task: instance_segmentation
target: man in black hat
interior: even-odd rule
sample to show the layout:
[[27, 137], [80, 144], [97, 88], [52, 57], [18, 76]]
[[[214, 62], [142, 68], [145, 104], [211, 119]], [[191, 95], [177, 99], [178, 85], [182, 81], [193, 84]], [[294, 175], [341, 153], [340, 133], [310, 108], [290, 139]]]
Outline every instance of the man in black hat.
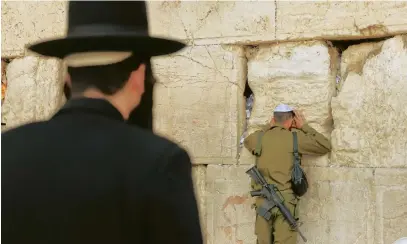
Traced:
[[65, 87], [66, 94], [72, 93], [72, 99], [48, 121], [32, 123], [2, 133], [2, 241], [7, 244], [20, 243], [50, 243], [55, 244], [72, 243], [183, 243], [187, 244], [202, 243], [202, 236], [191, 174], [191, 161], [186, 151], [175, 144], [152, 133], [152, 100], [153, 80], [149, 61], [152, 56], [170, 54], [183, 48], [184, 44], [172, 40], [149, 37], [145, 2], [136, 1], [120, 2], [116, 1], [106, 2], [78, 1], [69, 3], [69, 25], [67, 38], [33, 44], [29, 49], [45, 56], [61, 58], [67, 63], [71, 83]]

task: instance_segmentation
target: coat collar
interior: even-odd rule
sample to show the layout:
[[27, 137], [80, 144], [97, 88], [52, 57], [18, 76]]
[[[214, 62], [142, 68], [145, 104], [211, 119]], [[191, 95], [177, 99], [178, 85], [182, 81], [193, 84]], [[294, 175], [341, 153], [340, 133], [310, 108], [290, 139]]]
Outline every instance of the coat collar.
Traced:
[[277, 128], [278, 126], [278, 128], [290, 131], [292, 129], [289, 129], [285, 128], [282, 124], [278, 123], [276, 123], [270, 127], [270, 130], [274, 128]]
[[74, 98], [76, 99], [71, 99], [56, 113], [54, 117], [56, 117], [62, 114], [81, 112], [93, 114], [98, 114], [103, 116], [121, 121], [125, 121], [121, 114], [111, 103], [104, 99], [84, 98]]

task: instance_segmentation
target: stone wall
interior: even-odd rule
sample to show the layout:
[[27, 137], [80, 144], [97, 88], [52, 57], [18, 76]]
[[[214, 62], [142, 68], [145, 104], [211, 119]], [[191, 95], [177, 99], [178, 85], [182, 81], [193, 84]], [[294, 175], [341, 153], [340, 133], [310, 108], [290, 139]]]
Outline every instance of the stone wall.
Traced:
[[[201, 2], [168, 1], [149, 3], [151, 33], [182, 39], [191, 45], [177, 54], [153, 59], [153, 68], [159, 82], [155, 91], [155, 129], [158, 133], [173, 139], [187, 148], [193, 159], [193, 174], [206, 244], [254, 244], [254, 212], [249, 194], [249, 179], [244, 172], [255, 162], [247, 150], [239, 148], [239, 141], [245, 127], [245, 87], [249, 86], [254, 94], [254, 104], [248, 127], [249, 133], [268, 121], [276, 104], [284, 102], [303, 110], [310, 124], [331, 139], [333, 148], [331, 154], [320, 157], [309, 157], [304, 160], [310, 183], [309, 192], [301, 199], [300, 212], [303, 232], [312, 244], [390, 244], [402, 236], [407, 236], [407, 108], [407, 36], [402, 34], [407, 32], [407, 2], [286, 2], [282, 1], [256, 2]], [[26, 51], [23, 45], [42, 38], [65, 35], [66, 2], [14, 2], [2, 1], [2, 58], [13, 58], [6, 68], [8, 87], [5, 101], [2, 107], [2, 120], [10, 127], [37, 120], [47, 119], [63, 104], [62, 89], [63, 65], [56, 60], [36, 57]], [[362, 39], [388, 37], [383, 41], [374, 41], [350, 46], [342, 53], [329, 40]]]
[[57, 60], [53, 59], [45, 59], [32, 56], [13, 59], [7, 66], [6, 72], [8, 81], [7, 91], [4, 103], [2, 109], [3, 122], [7, 124], [5, 128], [12, 128], [32, 121], [47, 120], [63, 103], [63, 85], [61, 81], [63, 72], [61, 63]]

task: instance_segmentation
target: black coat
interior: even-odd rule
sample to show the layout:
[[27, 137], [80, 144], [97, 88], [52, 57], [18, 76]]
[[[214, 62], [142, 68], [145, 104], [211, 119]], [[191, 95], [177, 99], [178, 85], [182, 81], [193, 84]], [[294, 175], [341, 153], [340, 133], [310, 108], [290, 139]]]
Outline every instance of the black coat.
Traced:
[[202, 244], [202, 237], [196, 200], [192, 183], [190, 158], [186, 152], [175, 144], [148, 131], [125, 123], [121, 115], [111, 104], [104, 100], [83, 98], [71, 100], [49, 121], [33, 123], [2, 133], [2, 158], [1, 163], [2, 169], [2, 223], [2, 242], [7, 244], [22, 243], [60, 244], [65, 243], [74, 244], [129, 243]]

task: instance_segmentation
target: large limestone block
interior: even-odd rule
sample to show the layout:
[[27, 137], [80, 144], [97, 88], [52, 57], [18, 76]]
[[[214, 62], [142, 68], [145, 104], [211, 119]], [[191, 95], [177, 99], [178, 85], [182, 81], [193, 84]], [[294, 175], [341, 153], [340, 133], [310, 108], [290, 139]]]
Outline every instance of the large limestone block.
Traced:
[[1, 34], [2, 40], [2, 56], [22, 56], [25, 52], [25, 45], [43, 39], [52, 38], [65, 35], [66, 27], [67, 1], [1, 1], [1, 15], [1, 22], [2, 30]]
[[27, 57], [15, 59], [7, 65], [7, 77], [8, 85], [6, 98], [2, 108], [4, 110], [2, 115], [5, 123], [7, 124], [7, 128], [12, 128], [17, 126], [35, 121], [46, 120], [61, 106], [63, 97], [61, 77], [62, 63], [55, 59], [44, 59], [36, 57]]
[[403, 1], [301, 1], [276, 1], [276, 35], [278, 40], [322, 37], [332, 39], [341, 39], [348, 38], [352, 39], [361, 38], [368, 38], [386, 36], [407, 32], [407, 3]]
[[387, 36], [407, 32], [407, 6], [405, 1], [326, 1], [205, 1], [168, 1], [164, 2], [152, 1], [149, 5], [150, 20], [152, 33], [160, 35], [165, 35], [186, 40], [197, 45], [201, 45], [225, 43], [257, 43], [281, 40], [293, 40], [317, 38], [342, 39], [351, 39]]
[[343, 59], [345, 63], [342, 67], [342, 74], [347, 74], [343, 78], [341, 90], [338, 95], [332, 99], [332, 111], [335, 124], [335, 128], [332, 133], [332, 142], [333, 150], [331, 160], [336, 165], [358, 167], [407, 167], [407, 132], [406, 128], [407, 122], [407, 111], [406, 107], [407, 101], [407, 73], [405, 69], [407, 65], [407, 58], [406, 37], [398, 36], [387, 40], [383, 43], [373, 44], [364, 44], [351, 47], [343, 53]]
[[275, 3], [272, 1], [164, 1], [152, 1], [148, 3], [150, 26], [152, 34], [167, 36], [188, 41], [192, 43], [200, 45], [205, 44], [211, 44], [245, 42], [260, 40], [275, 40]]
[[375, 242], [377, 244], [383, 244], [392, 243], [402, 237], [407, 237], [407, 209], [406, 205], [407, 201], [407, 169], [376, 169], [375, 173], [376, 195], [376, 201], [377, 205], [376, 209]]
[[256, 239], [254, 235], [255, 210], [251, 208], [253, 201], [250, 196], [250, 178], [245, 173], [249, 166], [219, 165], [208, 165], [206, 178], [207, 188], [207, 208], [206, 212], [207, 220], [207, 244], [237, 244], [254, 244]]
[[[257, 130], [260, 126], [270, 122], [273, 113], [273, 109], [280, 103], [284, 103], [294, 107], [303, 111], [308, 123], [317, 130], [328, 137], [330, 136], [332, 125], [332, 118], [330, 108], [330, 101], [335, 92], [335, 78], [337, 71], [337, 51], [325, 42], [319, 41], [310, 41], [308, 42], [298, 42], [263, 45], [253, 48], [247, 49], [248, 63], [248, 83], [254, 95], [254, 104], [250, 119], [248, 132], [249, 134]], [[328, 155], [321, 157], [305, 158], [304, 164], [328, 165]], [[241, 163], [252, 163], [252, 160], [246, 161], [240, 160]]]
[[373, 239], [375, 203], [374, 202], [375, 197], [373, 184], [374, 180], [373, 173], [373, 169], [330, 168], [314, 167], [307, 167], [305, 168], [310, 184], [309, 189], [305, 196], [300, 200], [299, 207], [300, 220], [303, 224], [300, 228], [309, 241], [309, 243], [318, 244], [326, 244], [330, 243], [341, 244], [370, 244], [375, 243]]
[[154, 127], [157, 132], [178, 142], [187, 148], [196, 164], [205, 164], [220, 163], [229, 164], [236, 163], [239, 138], [242, 132], [244, 108], [240, 105], [243, 98], [243, 89], [245, 81], [246, 65], [243, 50], [239, 47], [227, 47], [216, 45], [212, 46], [195, 46], [173, 55], [153, 60], [153, 69], [158, 80], [155, 90], [155, 122]]

